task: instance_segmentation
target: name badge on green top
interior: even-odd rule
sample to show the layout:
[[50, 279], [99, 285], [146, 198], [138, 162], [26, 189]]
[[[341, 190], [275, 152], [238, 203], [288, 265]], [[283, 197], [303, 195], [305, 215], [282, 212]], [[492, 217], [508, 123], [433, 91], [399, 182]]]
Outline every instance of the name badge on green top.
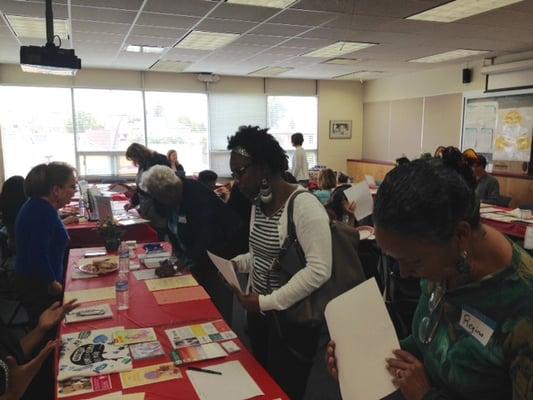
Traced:
[[484, 346], [485, 347], [493, 334], [496, 327], [496, 322], [467, 306], [463, 305], [460, 321], [460, 326]]
[[187, 217], [184, 215], [179, 215], [178, 218], [178, 223], [182, 224], [186, 224], [187, 222]]

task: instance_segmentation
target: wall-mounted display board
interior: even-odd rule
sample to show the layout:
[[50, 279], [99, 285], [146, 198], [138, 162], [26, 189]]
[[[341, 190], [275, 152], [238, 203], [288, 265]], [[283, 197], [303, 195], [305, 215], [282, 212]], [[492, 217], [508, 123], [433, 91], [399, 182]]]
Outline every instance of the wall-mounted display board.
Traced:
[[462, 138], [462, 149], [472, 148], [478, 152], [484, 154], [492, 164], [495, 171], [525, 174], [530, 168], [532, 149], [533, 123], [533, 92], [526, 93], [479, 97], [465, 97], [464, 104]]

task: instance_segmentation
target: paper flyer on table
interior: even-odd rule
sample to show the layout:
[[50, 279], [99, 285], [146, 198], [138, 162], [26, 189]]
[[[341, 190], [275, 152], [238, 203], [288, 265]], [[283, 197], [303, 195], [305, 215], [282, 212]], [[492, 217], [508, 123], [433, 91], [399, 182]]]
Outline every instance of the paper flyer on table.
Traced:
[[82, 303], [102, 300], [115, 299], [116, 297], [115, 290], [114, 286], [109, 287], [90, 289], [74, 291], [68, 291], [64, 293], [64, 303], [66, 303], [73, 299], [77, 299], [77, 302]]
[[358, 221], [372, 214], [373, 210], [373, 200], [371, 192], [366, 181], [363, 181], [353, 185], [349, 188], [344, 191], [345, 196], [349, 202], [355, 202], [356, 206], [354, 214]]
[[123, 389], [128, 389], [134, 387], [156, 383], [174, 379], [178, 379], [182, 377], [180, 370], [172, 361], [167, 363], [159, 364], [140, 368], [136, 368], [130, 371], [121, 373], [120, 377]]
[[145, 280], [146, 285], [149, 291], [167, 290], [170, 289], [186, 287], [197, 286], [198, 282], [194, 279], [192, 275], [188, 274], [187, 275], [170, 277], [166, 278], [162, 278], [150, 280]]
[[385, 359], [391, 357], [393, 349], [399, 349], [400, 345], [396, 335], [395, 330], [384, 303], [381, 294], [374, 278], [372, 278], [332, 300], [326, 306], [325, 315], [330, 335], [336, 346], [335, 352], [337, 361], [340, 387], [343, 399], [366, 400], [379, 400], [396, 390], [389, 373], [386, 369]]
[[200, 400], [244, 400], [260, 396], [264, 394], [239, 361], [231, 361], [216, 365], [210, 365], [208, 368], [222, 373], [222, 375], [205, 373], [192, 370], [187, 370], [186, 372]]
[[240, 284], [237, 278], [233, 264], [231, 261], [218, 256], [211, 253], [212, 252], [206, 251], [209, 257], [213, 263], [229, 284], [234, 286], [238, 288], [242, 292]]
[[191, 287], [157, 291], [153, 292], [154, 297], [159, 305], [178, 303], [199, 300], [209, 299], [211, 297], [209, 295], [202, 286], [195, 286]]
[[119, 392], [115, 392], [100, 396], [96, 397], [90, 398], [90, 400], [144, 400], [145, 398], [145, 393], [141, 393], [123, 394], [122, 391], [117, 391]]
[[131, 329], [119, 330], [115, 332], [114, 336], [115, 340], [115, 344], [133, 344], [145, 342], [149, 342], [156, 341], [157, 337], [155, 333], [154, 328], [141, 328], [137, 329]]
[[57, 397], [60, 398], [101, 391], [110, 390], [112, 387], [111, 381], [109, 375], [99, 375], [101, 376], [85, 377], [75, 377], [57, 382]]
[[65, 322], [66, 324], [85, 321], [112, 318], [113, 314], [109, 304], [100, 304], [95, 306], [77, 308], [65, 315]]
[[136, 279], [139, 280], [143, 280], [156, 279], [158, 278], [156, 274], [155, 273], [155, 269], [140, 269], [142, 270], [134, 271], [132, 272]]

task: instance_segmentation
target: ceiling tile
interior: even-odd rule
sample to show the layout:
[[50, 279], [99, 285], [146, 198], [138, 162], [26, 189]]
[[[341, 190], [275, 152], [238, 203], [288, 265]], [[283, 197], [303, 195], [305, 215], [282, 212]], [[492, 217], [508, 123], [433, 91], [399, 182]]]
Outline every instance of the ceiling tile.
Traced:
[[72, 20], [93, 21], [101, 22], [120, 23], [132, 23], [137, 13], [133, 11], [118, 10], [101, 8], [99, 8], [72, 6]]
[[78, 21], [74, 20], [72, 23], [72, 28], [74, 32], [80, 31], [83, 32], [100, 32], [107, 33], [126, 34], [128, 31], [131, 25], [129, 24], [109, 23], [88, 21]]
[[306, 38], [296, 37], [298, 38], [293, 38], [283, 43], [283, 46], [289, 47], [293, 47], [309, 49], [324, 47], [334, 43], [334, 41], [326, 39], [320, 39]]
[[315, 26], [326, 22], [332, 20], [331, 24], [341, 16], [340, 14], [321, 12], [317, 12], [293, 9], [287, 9], [279, 15], [274, 18], [269, 22], [285, 24], [298, 25]]
[[[17, 16], [40, 17], [45, 18], [45, 7], [44, 3], [32, 3], [14, 0], [2, 0], [0, 3], [0, 10], [6, 14], [19, 15]], [[67, 6], [59, 4], [53, 4], [53, 10], [54, 18], [66, 19], [68, 15]]]
[[128, 44], [143, 45], [151, 46], [168, 47], [172, 46], [176, 43], [177, 39], [173, 38], [168, 38], [158, 37], [139, 35], [129, 35], [126, 41]]
[[125, 36], [124, 34], [119, 34], [99, 32], [78, 32], [74, 31], [72, 35], [75, 46], [78, 41], [91, 42], [97, 42], [112, 43], [121, 44]]
[[198, 50], [189, 49], [173, 48], [165, 55], [165, 58], [168, 59], [182, 61], [194, 61], [204, 57], [210, 53], [210, 51]]
[[252, 22], [232, 20], [220, 19], [207, 18], [194, 29], [196, 30], [209, 32], [232, 33], [244, 33], [252, 28], [257, 25]]
[[354, 0], [337, 0], [333, 1], [315, 0], [302, 0], [297, 3], [290, 8], [293, 9], [299, 9], [315, 11], [324, 11], [340, 13], [353, 13], [354, 4]]
[[224, 3], [219, 6], [209, 17], [233, 19], [256, 22], [261, 22], [279, 12], [279, 10], [274, 8], [260, 7], [228, 3]]
[[266, 36], [254, 34], [248, 34], [242, 36], [235, 41], [234, 44], [238, 44], [242, 43], [247, 44], [253, 44], [270, 46], [274, 46], [287, 39], [286, 37], [274, 36]]
[[169, 0], [148, 0], [144, 8], [144, 11], [183, 15], [192, 16], [203, 16], [214, 7], [218, 4], [214, 1], [200, 0], [191, 0], [181, 1]]
[[261, 25], [257, 28], [252, 31], [253, 34], [266, 35], [270, 35], [290, 37], [301, 34], [305, 31], [311, 28], [307, 26], [299, 26], [282, 24], [266, 23]]
[[139, 9], [142, 4], [143, 0], [71, 0], [71, 4], [74, 6], [85, 6], [92, 7], [111, 8], [136, 11]]
[[161, 27], [165, 27], [183, 29], [189, 29], [196, 23], [201, 19], [197, 17], [182, 16], [178, 15], [143, 12], [142, 12], [137, 21], [136, 25], [154, 26]]
[[159, 55], [153, 54], [134, 53], [126, 52], [121, 52], [119, 56], [114, 60], [113, 64], [118, 65], [116, 64], [125, 65], [130, 65], [130, 69], [147, 69], [159, 59]]
[[131, 32], [131, 35], [139, 35], [159, 37], [176, 39], [181, 37], [189, 31], [186, 29], [176, 29], [155, 27], [145, 26], [139, 26], [135, 25]]

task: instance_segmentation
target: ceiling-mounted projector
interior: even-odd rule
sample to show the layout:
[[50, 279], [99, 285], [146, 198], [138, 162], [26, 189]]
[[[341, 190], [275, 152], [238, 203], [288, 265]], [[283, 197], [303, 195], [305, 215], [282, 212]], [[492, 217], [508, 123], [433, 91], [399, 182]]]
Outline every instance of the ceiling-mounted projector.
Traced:
[[54, 44], [53, 18], [52, 7], [52, 0], [46, 0], [46, 26], [47, 42], [45, 46], [22, 46], [20, 49], [20, 63], [23, 71], [28, 72], [70, 76], [74, 76], [81, 67], [81, 59], [76, 56], [73, 49], [62, 49]]

